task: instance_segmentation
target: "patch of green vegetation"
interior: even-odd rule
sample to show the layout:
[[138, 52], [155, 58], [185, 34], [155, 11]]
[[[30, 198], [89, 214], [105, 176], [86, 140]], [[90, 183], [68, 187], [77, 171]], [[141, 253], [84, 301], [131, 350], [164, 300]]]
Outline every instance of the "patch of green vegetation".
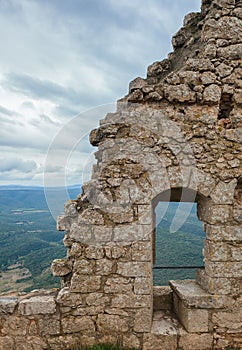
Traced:
[[87, 347], [79, 346], [75, 346], [68, 349], [69, 350], [137, 350], [134, 348], [125, 348], [118, 345], [102, 344], [98, 344], [91, 346]]

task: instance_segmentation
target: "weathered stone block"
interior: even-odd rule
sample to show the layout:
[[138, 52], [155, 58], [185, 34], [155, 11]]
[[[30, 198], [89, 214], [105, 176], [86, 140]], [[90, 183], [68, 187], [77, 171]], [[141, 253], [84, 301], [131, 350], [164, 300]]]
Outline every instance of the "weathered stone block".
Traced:
[[170, 287], [168, 286], [154, 286], [153, 289], [153, 309], [154, 311], [167, 310], [172, 310], [173, 308], [173, 293]]
[[213, 313], [212, 317], [212, 321], [213, 325], [218, 333], [223, 332], [225, 328], [230, 333], [241, 333], [242, 331], [242, 307], [238, 310], [236, 310], [232, 312], [226, 312], [220, 311]]
[[92, 306], [105, 306], [109, 304], [110, 300], [110, 298], [102, 293], [91, 293], [87, 295], [86, 300], [87, 305]]
[[83, 243], [88, 243], [92, 242], [92, 226], [90, 225], [80, 224], [74, 223], [71, 225], [69, 237], [72, 241]]
[[70, 273], [72, 270], [71, 262], [64, 259], [55, 259], [52, 263], [51, 268], [52, 274], [55, 276], [64, 276]]
[[83, 304], [82, 295], [76, 293], [72, 293], [68, 287], [64, 287], [66, 288], [61, 289], [57, 297], [57, 303], [61, 304], [63, 306], [69, 307], [73, 308]]
[[30, 323], [28, 319], [26, 318], [19, 317], [15, 316], [8, 316], [6, 320], [3, 325], [2, 330], [2, 334], [15, 337], [16, 336], [26, 336], [27, 334], [27, 329]]
[[226, 225], [224, 226], [212, 225], [206, 224], [205, 227], [207, 239], [211, 240], [212, 241], [219, 241], [236, 242], [234, 241], [242, 242], [242, 235], [241, 228], [238, 224], [238, 226], [230, 226]]
[[39, 331], [41, 335], [41, 336], [50, 335], [56, 335], [60, 334], [60, 320], [56, 317], [46, 317], [39, 320]]
[[14, 350], [14, 339], [9, 336], [3, 336], [5, 337], [0, 337], [0, 349], [4, 350], [5, 349], [10, 350]]
[[213, 341], [213, 335], [208, 333], [202, 334], [197, 334], [187, 333], [184, 331], [180, 333], [180, 335], [178, 345], [180, 349], [187, 350], [195, 350], [193, 349], [200, 350], [210, 350], [212, 349]]
[[216, 277], [227, 278], [225, 277], [231, 278], [236, 277], [241, 278], [242, 276], [242, 263], [241, 261], [237, 262], [216, 262], [206, 259], [205, 260], [205, 270], [207, 274], [211, 277]]
[[128, 348], [132, 348], [139, 349], [140, 347], [140, 340], [136, 335], [132, 334], [130, 335], [124, 335], [123, 338], [123, 346]]
[[94, 246], [88, 246], [85, 250], [85, 254], [86, 258], [91, 259], [96, 259], [94, 260], [102, 259], [104, 256], [105, 252], [103, 248]]
[[151, 328], [152, 320], [152, 315], [153, 313], [151, 309], [146, 308], [144, 309], [140, 309], [137, 311], [136, 312], [134, 320], [134, 331], [138, 333], [147, 332], [147, 333], [150, 332]]
[[173, 297], [174, 303], [174, 310], [177, 316], [181, 323], [189, 333], [204, 332], [208, 332], [208, 311], [204, 309], [194, 309], [196, 308], [191, 309], [187, 308], [179, 298], [178, 298], [175, 293]]
[[117, 274], [119, 274], [125, 277], [150, 277], [151, 275], [151, 267], [149, 263], [145, 262], [118, 262], [117, 265]]
[[91, 275], [92, 276], [86, 275], [80, 275], [76, 273], [75, 273], [72, 278], [71, 282], [71, 286], [70, 288], [72, 292], [87, 293], [95, 292], [99, 290], [100, 289], [101, 281], [101, 276], [97, 276]]
[[109, 277], [106, 282], [104, 288], [104, 292], [107, 293], [116, 293], [131, 292], [132, 290], [132, 282], [130, 278], [116, 277]]
[[[151, 262], [152, 260], [152, 255], [151, 240], [150, 241], [140, 242], [136, 242], [132, 244], [131, 252], [132, 256], [132, 260], [137, 262], [141, 261], [139, 262]], [[150, 237], [151, 238], [151, 234]]]
[[104, 258], [96, 261], [95, 273], [99, 275], [107, 275], [111, 274], [113, 266], [113, 261]]
[[98, 314], [97, 325], [98, 331], [102, 333], [112, 332], [119, 333], [123, 333], [128, 331], [129, 329], [129, 327], [128, 318], [124, 318], [117, 315], [109, 315], [103, 314], [99, 315]]
[[235, 179], [231, 181], [229, 183], [219, 182], [211, 194], [211, 197], [213, 201], [217, 204], [233, 204], [234, 190], [237, 184], [237, 180]]
[[95, 266], [95, 262], [91, 260], [83, 259], [76, 259], [74, 263], [73, 270], [74, 273], [85, 274], [93, 274], [94, 268]]
[[122, 308], [120, 309], [127, 308], [142, 308], [148, 307], [146, 308], [151, 308], [152, 301], [150, 295], [136, 295], [132, 293], [128, 293], [124, 294], [120, 294], [114, 297], [113, 297], [112, 301], [111, 306], [115, 308]]
[[2, 297], [0, 297], [0, 314], [12, 314], [15, 308], [18, 303], [18, 298]]
[[152, 294], [153, 283], [152, 282], [151, 278], [136, 277], [134, 283], [134, 293], [137, 294], [143, 295], [148, 294]]
[[55, 300], [53, 296], [45, 295], [43, 296], [34, 296], [28, 299], [24, 299], [19, 302], [19, 306], [18, 310], [19, 314], [24, 315], [52, 314], [56, 312], [56, 305]]
[[77, 333], [81, 332], [85, 334], [86, 335], [94, 335], [95, 333], [95, 328], [94, 323], [91, 316], [87, 316], [77, 317], [70, 316], [66, 317], [61, 320], [62, 326], [64, 333]]

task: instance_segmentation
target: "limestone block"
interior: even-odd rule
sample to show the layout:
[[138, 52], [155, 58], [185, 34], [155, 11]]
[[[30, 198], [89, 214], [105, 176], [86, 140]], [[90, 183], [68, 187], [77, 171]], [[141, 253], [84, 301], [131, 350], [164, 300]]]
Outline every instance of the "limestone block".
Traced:
[[124, 335], [123, 338], [123, 346], [128, 348], [132, 348], [139, 349], [140, 347], [140, 340], [136, 335], [132, 334], [130, 335]]
[[242, 44], [233, 44], [235, 45], [230, 45], [226, 47], [220, 47], [217, 52], [217, 54], [219, 58], [228, 59], [240, 59], [242, 56]]
[[88, 246], [85, 250], [85, 255], [87, 259], [96, 259], [94, 260], [102, 259], [104, 256], [105, 252], [103, 248], [94, 246]]
[[238, 104], [242, 104], [242, 89], [237, 89], [235, 92], [234, 97], [234, 101]]
[[41, 335], [41, 336], [46, 335], [56, 335], [60, 334], [60, 320], [56, 317], [46, 317], [39, 320], [39, 331]]
[[28, 319], [23, 318], [15, 316], [8, 316], [4, 324], [3, 323], [2, 331], [1, 331], [3, 335], [14, 336], [12, 337], [19, 336], [26, 336], [27, 334], [27, 329], [30, 323]]
[[57, 220], [56, 227], [58, 231], [65, 231], [70, 229], [70, 218], [68, 216], [64, 215], [61, 215], [57, 217]]
[[242, 261], [242, 245], [240, 244], [238, 244], [234, 246], [231, 246], [231, 260], [234, 261]]
[[97, 320], [97, 327], [99, 332], [104, 333], [110, 332], [121, 333], [127, 332], [129, 329], [129, 320], [128, 318], [124, 318], [120, 316], [116, 315], [99, 314]]
[[55, 276], [59, 276], [61, 277], [67, 275], [72, 272], [71, 262], [64, 259], [55, 259], [52, 263], [51, 268], [52, 274]]
[[184, 168], [186, 167], [173, 166], [168, 168], [168, 175], [170, 184], [169, 188], [182, 187], [188, 187], [189, 181], [191, 175], [191, 171], [186, 172], [188, 171]]
[[103, 225], [104, 223], [104, 219], [102, 214], [96, 210], [87, 208], [89, 209], [85, 209], [78, 217], [78, 222], [79, 224], [96, 225]]
[[221, 95], [221, 89], [218, 85], [214, 84], [212, 84], [208, 86], [204, 89], [203, 96], [204, 102], [211, 103], [218, 103], [220, 101]]
[[14, 339], [9, 336], [3, 336], [5, 337], [0, 336], [0, 349], [4, 350], [5, 349], [10, 350], [14, 350]]
[[51, 350], [65, 350], [72, 347], [75, 349], [75, 347], [79, 347], [80, 345], [80, 337], [73, 334], [69, 335], [68, 334], [64, 336], [52, 337], [54, 336], [48, 337], [47, 338], [48, 342]]
[[89, 225], [73, 223], [71, 226], [70, 231], [69, 238], [73, 241], [83, 243], [88, 243], [92, 242], [92, 229], [91, 225]]
[[147, 205], [139, 205], [138, 208], [138, 216], [139, 222], [140, 224], [144, 224], [148, 225], [152, 224], [152, 211], [151, 206]]
[[71, 293], [70, 289], [68, 287], [64, 287], [66, 288], [61, 289], [57, 297], [57, 303], [61, 304], [61, 306], [72, 307], [70, 308], [76, 307], [83, 304], [82, 297], [82, 295], [75, 293]]
[[146, 85], [147, 85], [147, 83], [145, 79], [138, 77], [136, 78], [130, 82], [129, 87], [129, 93], [137, 89], [141, 89], [142, 88]]
[[144, 307], [151, 308], [151, 301], [152, 303], [151, 296], [149, 295], [136, 295], [132, 293], [128, 293], [124, 294], [120, 294], [116, 296], [113, 297], [111, 305], [114, 308], [121, 308], [119, 309], [128, 308], [140, 308]]
[[151, 275], [151, 264], [150, 264], [146, 262], [118, 262], [117, 265], [117, 274], [119, 274], [125, 277], [150, 277]]
[[214, 224], [216, 225], [226, 223], [231, 219], [232, 208], [228, 205], [213, 205], [210, 200], [206, 202], [208, 203], [204, 202], [202, 203], [198, 202], [198, 218], [202, 221], [204, 221], [210, 224]]
[[95, 333], [95, 328], [94, 323], [91, 316], [87, 316], [79, 317], [67, 316], [69, 317], [66, 317], [61, 320], [63, 332], [66, 333], [72, 333], [81, 332], [85, 334], [86, 335], [94, 335]]
[[241, 309], [231, 312], [224, 312], [220, 311], [213, 313], [212, 317], [212, 321], [213, 325], [216, 329], [216, 330], [219, 334], [222, 330], [223, 333], [225, 328], [230, 333], [241, 333], [242, 331], [242, 308], [239, 308]]
[[106, 282], [104, 288], [104, 292], [107, 293], [116, 293], [131, 292], [132, 290], [132, 283], [130, 278], [118, 277], [109, 277]]
[[177, 348], [177, 335], [172, 333], [169, 329], [166, 334], [164, 331], [163, 334], [154, 334], [152, 333], [144, 334], [143, 346], [143, 350], [156, 350], [160, 349], [165, 350], [176, 350]]
[[173, 294], [171, 288], [168, 286], [154, 286], [153, 289], [153, 309], [154, 311], [167, 310], [172, 310], [173, 308]]
[[204, 332], [208, 332], [208, 311], [205, 309], [194, 309], [196, 308], [191, 309], [187, 308], [181, 300], [174, 294], [173, 298], [174, 304], [174, 310], [177, 316], [181, 323], [189, 333]]
[[112, 272], [113, 262], [111, 260], [107, 259], [104, 258], [104, 259], [97, 260], [96, 263], [95, 273], [99, 275], [108, 275]]
[[74, 257], [79, 258], [83, 255], [84, 249], [84, 247], [80, 244], [75, 242], [71, 244], [71, 247], [68, 252], [70, 257]]
[[164, 89], [165, 95], [165, 97], [171, 102], [195, 102], [196, 100], [196, 94], [191, 90], [187, 84], [181, 84], [179, 85], [169, 85], [165, 86], [165, 91]]
[[114, 228], [114, 236], [113, 241], [115, 242], [119, 242], [119, 244], [125, 244], [136, 241], [141, 240], [147, 240], [149, 239], [151, 230], [150, 225], [144, 225], [135, 224], [131, 225], [116, 225]]
[[18, 303], [18, 298], [6, 297], [0, 297], [0, 314], [12, 314], [15, 308]]
[[78, 214], [76, 207], [77, 203], [77, 201], [75, 200], [70, 200], [66, 201], [66, 202], [64, 206], [65, 210], [65, 214], [68, 216], [72, 217], [76, 217]]
[[[105, 313], [113, 315], [117, 315], [121, 316], [128, 317], [130, 316], [130, 312], [127, 312], [121, 309], [117, 308], [106, 307], [105, 309]], [[132, 310], [131, 313], [132, 315]]]
[[109, 244], [111, 245], [105, 247], [105, 250], [107, 258], [112, 259], [118, 259], [124, 257], [127, 253], [127, 247], [123, 246], [124, 247], [120, 246], [113, 245]]
[[74, 273], [85, 274], [89, 274], [89, 275], [93, 274], [95, 265], [95, 261], [91, 260], [89, 260], [82, 258], [84, 259], [76, 259], [74, 263], [73, 269]]
[[18, 337], [16, 337], [15, 342], [16, 349], [23, 350], [46, 350], [48, 349], [48, 345], [47, 344], [42, 338], [33, 336], [28, 336], [26, 340], [26, 338]]
[[150, 332], [151, 328], [152, 321], [152, 317], [153, 311], [152, 313], [151, 309], [145, 308], [144, 309], [140, 309], [136, 311], [134, 321], [134, 331], [138, 333], [147, 332], [147, 333]]
[[216, 74], [215, 74], [211, 72], [203, 72], [200, 77], [201, 81], [203, 85], [207, 85], [216, 83], [217, 78]]
[[207, 289], [210, 293], [224, 295], [231, 295], [231, 296], [240, 294], [240, 284], [239, 279], [233, 278], [224, 278], [218, 277], [220, 278], [214, 278], [207, 275], [206, 274], [206, 279]]
[[204, 247], [204, 257], [212, 261], [218, 261], [222, 262], [223, 261], [227, 261], [232, 260], [231, 255], [231, 246], [226, 243], [222, 242], [215, 242], [207, 240], [205, 240]]
[[93, 275], [89, 276], [90, 275], [82, 275], [75, 273], [74, 274], [71, 281], [71, 291], [73, 292], [88, 293], [95, 292], [99, 290], [101, 285], [101, 276], [97, 276]]
[[234, 191], [237, 184], [237, 180], [235, 179], [228, 183], [220, 182], [219, 182], [211, 194], [211, 197], [213, 201], [217, 204], [231, 204], [233, 203]]
[[53, 296], [46, 295], [42, 296], [41, 295], [39, 296], [35, 296], [31, 297], [28, 299], [23, 299], [19, 302], [19, 306], [18, 311], [20, 315], [25, 315], [52, 314], [56, 312], [56, 305], [55, 300]]
[[184, 330], [180, 335], [178, 344], [180, 349], [187, 350], [194, 350], [194, 346], [196, 346], [196, 350], [210, 350], [212, 349], [213, 341], [213, 337], [212, 335], [207, 333], [202, 334], [198, 334], [186, 333]]
[[212, 177], [212, 176], [198, 169], [194, 168], [193, 167], [191, 174], [191, 176], [189, 182], [189, 188], [196, 190], [200, 193], [206, 197], [213, 191], [216, 184], [215, 180]]
[[134, 293], [137, 294], [142, 295], [149, 294], [147, 295], [152, 294], [152, 290], [153, 284], [151, 278], [136, 277], [134, 283]]
[[212, 240], [210, 241], [215, 241], [220, 242], [218, 241], [235, 242], [242, 242], [242, 233], [241, 228], [239, 225], [235, 226], [227, 226], [229, 225], [224, 226], [212, 225], [206, 224], [205, 227], [207, 239]]
[[233, 278], [233, 277], [240, 278], [242, 277], [242, 261], [237, 262], [216, 262], [205, 259], [205, 270], [206, 272], [210, 277]]
[[112, 239], [113, 230], [111, 227], [101, 226], [94, 226], [93, 229], [93, 240], [94, 244], [98, 246], [98, 245], [103, 246], [107, 243], [113, 240]]
[[92, 306], [105, 306], [109, 304], [110, 300], [110, 298], [102, 293], [91, 293], [87, 295], [86, 300], [87, 305]]
[[132, 244], [131, 252], [132, 256], [132, 260], [135, 261], [140, 262], [138, 261], [145, 262], [151, 262], [152, 260], [152, 255], [151, 238], [151, 234], [150, 237], [150, 241], [144, 242], [136, 242]]

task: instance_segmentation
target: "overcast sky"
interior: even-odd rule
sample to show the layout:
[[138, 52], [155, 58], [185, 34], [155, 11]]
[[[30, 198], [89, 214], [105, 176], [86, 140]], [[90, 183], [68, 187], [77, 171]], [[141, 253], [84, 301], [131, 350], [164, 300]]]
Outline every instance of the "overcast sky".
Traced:
[[115, 101], [127, 93], [129, 82], [138, 76], [145, 77], [147, 66], [153, 62], [165, 58], [171, 50], [171, 36], [181, 27], [185, 13], [200, 11], [200, 0], [0, 0], [0, 39], [1, 43], [0, 68], [0, 141], [1, 145], [0, 164], [0, 184], [43, 185], [43, 170], [50, 185], [63, 185], [63, 178], [68, 184], [81, 183], [83, 170], [88, 169], [93, 149], [87, 142], [87, 133], [98, 125], [98, 120], [104, 117], [107, 112], [113, 110]]

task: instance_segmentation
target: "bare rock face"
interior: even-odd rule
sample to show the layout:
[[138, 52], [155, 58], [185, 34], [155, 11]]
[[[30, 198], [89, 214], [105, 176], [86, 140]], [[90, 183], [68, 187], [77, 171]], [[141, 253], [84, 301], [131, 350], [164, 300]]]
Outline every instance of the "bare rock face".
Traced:
[[[67, 259], [58, 259], [53, 262], [52, 268], [53, 274], [62, 278], [62, 290], [49, 292], [35, 291], [25, 295], [0, 297], [0, 349], [57, 349], [108, 342], [119, 343], [145, 350], [155, 349], [174, 350], [182, 349], [211, 350], [239, 349], [242, 345], [241, 293], [242, 265], [242, 236], [241, 232], [242, 210], [242, 116], [242, 0], [203, 0], [201, 12], [188, 14], [184, 20], [184, 24], [172, 40], [174, 51], [164, 60], [151, 64], [147, 70], [147, 77], [134, 79], [130, 84], [128, 95], [117, 102], [117, 112], [108, 114], [100, 123], [100, 127], [90, 133], [90, 143], [97, 147], [96, 160], [91, 180], [83, 185], [82, 192], [76, 200], [68, 201], [65, 206], [65, 214], [58, 218], [57, 228], [66, 232], [64, 242], [67, 249]], [[154, 311], [152, 270], [155, 254], [154, 250], [155, 232], [154, 208], [160, 200], [171, 201], [197, 202], [199, 219], [203, 222], [206, 235], [203, 252], [205, 269], [197, 271], [197, 279], [193, 281], [171, 281], [171, 290], [154, 289]]]

